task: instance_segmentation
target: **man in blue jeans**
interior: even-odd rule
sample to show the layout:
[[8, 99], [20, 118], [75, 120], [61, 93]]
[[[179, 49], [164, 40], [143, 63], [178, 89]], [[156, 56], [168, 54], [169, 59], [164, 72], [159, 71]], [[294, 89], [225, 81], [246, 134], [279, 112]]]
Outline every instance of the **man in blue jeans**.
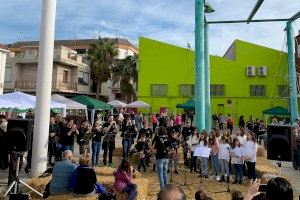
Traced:
[[158, 131], [158, 135], [154, 138], [154, 148], [156, 151], [156, 163], [158, 176], [160, 184], [160, 188], [163, 189], [168, 183], [168, 178], [167, 174], [169, 162], [168, 153], [172, 148], [172, 146], [170, 141], [168, 137], [168, 132], [166, 128], [166, 125], [165, 120], [161, 120], [160, 123], [160, 127]]

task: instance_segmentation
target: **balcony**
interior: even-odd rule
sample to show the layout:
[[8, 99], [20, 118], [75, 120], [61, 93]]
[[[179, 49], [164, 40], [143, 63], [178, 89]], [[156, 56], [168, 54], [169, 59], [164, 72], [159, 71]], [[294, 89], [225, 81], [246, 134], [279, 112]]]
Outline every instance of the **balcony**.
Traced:
[[[77, 90], [77, 83], [72, 82], [54, 81], [52, 83], [52, 92], [76, 92]], [[23, 91], [29, 91], [33, 92], [36, 91], [36, 81], [16, 81], [15, 84], [15, 89], [17, 89]]]

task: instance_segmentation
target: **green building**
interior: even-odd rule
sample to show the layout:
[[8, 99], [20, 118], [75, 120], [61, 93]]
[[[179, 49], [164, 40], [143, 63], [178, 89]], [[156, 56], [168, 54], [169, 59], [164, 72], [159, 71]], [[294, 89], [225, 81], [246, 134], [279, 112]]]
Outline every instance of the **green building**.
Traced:
[[[215, 56], [210, 56], [211, 76], [211, 113], [223, 113], [223, 115], [229, 113], [237, 120], [239, 116], [244, 115], [246, 119], [251, 115], [255, 118], [263, 118], [262, 111], [275, 106], [281, 106], [287, 108], [288, 86], [288, 81], [287, 74], [288, 70], [287, 61], [287, 53], [254, 44], [239, 40], [235, 40], [223, 57]], [[139, 61], [138, 84], [138, 99], [146, 102], [152, 105], [152, 112], [159, 112], [165, 108], [170, 112], [175, 113], [184, 111], [176, 108], [177, 103], [183, 103], [194, 96], [194, 84], [195, 80], [194, 71], [194, 52], [188, 49], [183, 48], [141, 37], [139, 41]]]

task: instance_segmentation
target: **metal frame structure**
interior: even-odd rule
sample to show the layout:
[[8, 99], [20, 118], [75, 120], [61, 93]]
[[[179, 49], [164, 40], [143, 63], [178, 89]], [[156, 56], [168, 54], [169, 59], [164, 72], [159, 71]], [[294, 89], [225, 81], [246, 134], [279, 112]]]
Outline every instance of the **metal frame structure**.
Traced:
[[[290, 97], [291, 123], [293, 123], [298, 117], [297, 87], [296, 80], [295, 56], [294, 53], [295, 41], [293, 37], [293, 28], [292, 23], [300, 17], [300, 11], [296, 13], [296, 14], [289, 18], [267, 19], [258, 19], [254, 20], [253, 18], [261, 6], [264, 0], [258, 0], [246, 20], [237, 20], [215, 21], [207, 21], [205, 17], [205, 0], [195, 0], [195, 70], [195, 78], [196, 82], [195, 87], [195, 105], [196, 125], [199, 130], [205, 129], [210, 132], [211, 124], [210, 101], [210, 87], [210, 74], [209, 57], [208, 46], [209, 48], [208, 39], [208, 35], [207, 31], [209, 24], [218, 24], [241, 23], [246, 23], [277, 22], [286, 22], [287, 39], [288, 53], [288, 63], [289, 83]], [[203, 52], [203, 45], [205, 49]], [[203, 114], [203, 109], [205, 111]], [[202, 22], [205, 20], [205, 23]]]

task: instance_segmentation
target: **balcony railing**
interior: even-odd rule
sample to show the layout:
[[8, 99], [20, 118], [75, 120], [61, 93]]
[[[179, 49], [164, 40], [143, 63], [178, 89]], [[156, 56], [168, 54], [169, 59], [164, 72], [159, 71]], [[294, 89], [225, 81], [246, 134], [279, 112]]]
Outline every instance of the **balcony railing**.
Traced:
[[[52, 83], [52, 90], [55, 91], [62, 90], [66, 90], [77, 91], [77, 83], [71, 82], [55, 81], [53, 82]], [[36, 90], [36, 81], [16, 81], [15, 83], [15, 87], [16, 89], [27, 90]]]

